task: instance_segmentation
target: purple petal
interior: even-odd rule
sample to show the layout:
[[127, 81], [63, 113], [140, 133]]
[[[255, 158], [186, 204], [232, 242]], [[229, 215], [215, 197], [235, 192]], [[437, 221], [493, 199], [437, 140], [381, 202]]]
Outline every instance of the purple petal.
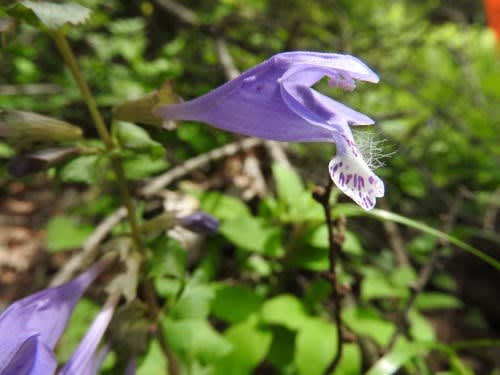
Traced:
[[51, 349], [49, 348], [40, 341], [39, 335], [35, 334], [25, 340], [17, 349], [11, 358], [0, 364], [0, 374], [5, 375], [30, 375], [45, 374], [49, 375], [54, 373], [57, 366], [57, 361], [54, 356]]
[[97, 316], [78, 347], [70, 359], [59, 373], [59, 375], [86, 374], [95, 374], [94, 370], [97, 366], [96, 361], [99, 361], [95, 354], [98, 346], [110, 322], [114, 312], [114, 309], [119, 299], [117, 295], [111, 297], [107, 302], [103, 309]]
[[85, 290], [104, 268], [108, 261], [101, 261], [73, 280], [60, 286], [44, 290], [17, 301], [8, 307], [0, 316], [0, 371], [0, 375], [10, 365], [11, 361], [22, 348], [22, 353], [28, 348], [34, 347], [31, 340], [35, 337], [37, 341], [36, 348], [42, 361], [38, 366], [45, 366], [43, 358], [48, 358], [46, 352], [53, 350], [63, 331], [69, 319], [75, 305]]
[[317, 122], [317, 126], [323, 124], [327, 126], [332, 123], [346, 123], [352, 125], [369, 125], [375, 122], [367, 116], [352, 109], [306, 86], [297, 85], [287, 82], [283, 82], [281, 92], [283, 99], [294, 112], [298, 115], [309, 121]]
[[379, 83], [379, 77], [365, 64], [360, 60], [354, 56], [335, 53], [327, 53], [300, 51], [288, 52], [276, 55], [277, 58], [281, 60], [286, 61], [290, 64], [299, 65], [307, 65], [313, 67], [320, 67], [332, 69], [334, 71], [340, 72], [356, 79], [375, 83]]

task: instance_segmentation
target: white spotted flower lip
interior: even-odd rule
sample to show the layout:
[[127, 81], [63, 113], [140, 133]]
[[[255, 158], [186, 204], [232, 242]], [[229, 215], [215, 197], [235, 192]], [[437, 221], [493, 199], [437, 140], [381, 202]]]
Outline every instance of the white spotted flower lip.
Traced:
[[338, 153], [329, 165], [330, 176], [338, 187], [364, 209], [369, 210], [375, 206], [376, 198], [384, 196], [384, 184], [370, 169], [358, 150], [350, 129], [350, 125], [369, 125], [375, 123], [372, 119], [310, 88], [324, 77], [328, 77], [330, 85], [349, 91], [355, 90], [355, 80], [360, 80], [377, 83], [379, 78], [372, 70], [356, 57], [341, 54], [298, 51], [281, 53], [248, 70], [233, 80], [196, 99], [177, 104], [159, 106], [154, 112], [165, 120], [184, 120], [201, 121], [227, 131], [273, 140], [292, 142], [325, 142], [336, 143]]

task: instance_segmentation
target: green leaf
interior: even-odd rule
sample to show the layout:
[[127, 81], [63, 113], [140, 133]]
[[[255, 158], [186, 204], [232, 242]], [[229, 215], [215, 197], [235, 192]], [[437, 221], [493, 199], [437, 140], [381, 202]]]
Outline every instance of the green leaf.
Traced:
[[148, 270], [148, 275], [153, 278], [165, 276], [180, 278], [184, 277], [187, 260], [187, 253], [185, 249], [183, 249], [179, 242], [166, 236], [162, 236], [153, 242], [150, 246], [154, 256], [147, 262]]
[[[38, 2], [26, 0], [20, 0], [16, 8], [20, 5], [32, 11], [42, 24], [50, 29], [58, 29], [67, 23], [75, 25], [85, 23], [88, 19], [90, 15], [90, 10], [76, 3], [70, 2], [60, 4], [52, 2]], [[25, 17], [24, 18], [29, 20], [28, 16], [24, 13]], [[15, 8], [14, 12], [18, 11]]]
[[243, 250], [252, 251], [275, 257], [283, 256], [284, 250], [281, 241], [281, 229], [271, 226], [265, 221], [259, 218], [255, 218], [250, 216], [243, 216], [224, 221], [219, 228], [219, 232], [225, 236], [228, 240]]
[[297, 334], [295, 345], [295, 351], [294, 362], [299, 374], [304, 375], [318, 375], [322, 374], [335, 355], [336, 351], [336, 347], [337, 335], [336, 328], [333, 324], [318, 318], [310, 318], [303, 321]]
[[[278, 209], [277, 213], [282, 221], [289, 222], [318, 221], [324, 219], [322, 207], [313, 200], [311, 192], [305, 189], [300, 177], [294, 170], [275, 163], [272, 168], [273, 175], [275, 180], [279, 204], [275, 209], [282, 207], [287, 209], [282, 212]], [[268, 204], [273, 201], [269, 200]]]
[[384, 298], [403, 298], [408, 295], [408, 291], [407, 287], [398, 287], [391, 282], [390, 275], [380, 269], [368, 268], [364, 272], [365, 276], [362, 280], [361, 287], [361, 298], [366, 301], [373, 299]]
[[275, 163], [272, 167], [272, 171], [276, 184], [276, 188], [279, 199], [287, 203], [288, 205], [293, 206], [299, 197], [304, 193], [305, 193], [305, 189], [299, 176], [291, 169]]
[[126, 122], [118, 122], [116, 126], [116, 135], [120, 143], [123, 148], [139, 152], [143, 152], [149, 154], [150, 158], [154, 160], [164, 156], [165, 152], [163, 146], [158, 142], [154, 141], [146, 130], [134, 124]]
[[60, 171], [60, 176], [61, 180], [65, 182], [78, 183], [83, 183], [92, 184], [96, 182], [98, 174], [97, 171], [97, 165], [99, 161], [99, 157], [96, 155], [87, 155], [78, 157], [65, 164]]
[[339, 363], [334, 372], [333, 375], [358, 375], [362, 373], [362, 363], [361, 350], [357, 344], [353, 344], [343, 343], [343, 349], [342, 356]]
[[232, 326], [225, 332], [225, 336], [228, 341], [232, 343], [233, 349], [228, 355], [220, 360], [216, 365], [214, 373], [217, 374], [245, 375], [250, 374], [253, 369], [264, 359], [268, 352], [271, 345], [272, 337], [271, 332], [267, 329], [258, 326], [256, 317], [252, 316], [247, 320]]
[[272, 336], [273, 337], [271, 346], [268, 353], [266, 360], [270, 362], [273, 366], [279, 370], [279, 373], [287, 373], [286, 369], [293, 367], [294, 350], [295, 350], [293, 343], [295, 343], [296, 333], [282, 326], [271, 326]]
[[254, 291], [244, 286], [232, 285], [221, 285], [215, 289], [215, 297], [212, 303], [212, 313], [218, 318], [231, 323], [237, 323], [245, 320], [259, 309], [262, 303], [262, 298]]
[[462, 307], [463, 303], [458, 299], [452, 295], [438, 292], [424, 292], [419, 294], [416, 298], [415, 305], [417, 309], [422, 310], [427, 310], [450, 309], [457, 309]]
[[[309, 245], [316, 247], [327, 249], [329, 247], [328, 238], [328, 233], [326, 224], [322, 224], [308, 233], [306, 238]], [[360, 255], [363, 253], [363, 249], [357, 235], [350, 231], [345, 231], [345, 239], [342, 245], [342, 251], [354, 255]]]
[[435, 331], [433, 327], [426, 317], [415, 310], [411, 310], [409, 314], [410, 329], [410, 333], [413, 338], [417, 341], [435, 341], [436, 337]]
[[408, 288], [417, 281], [417, 275], [414, 269], [410, 266], [402, 266], [397, 268], [396, 268], [391, 272], [390, 276], [390, 280], [392, 284], [396, 287], [403, 288]]
[[243, 216], [247, 217], [251, 216], [250, 210], [248, 209], [247, 205], [238, 199], [218, 192], [209, 192], [201, 195], [200, 202], [202, 210], [211, 214], [221, 220], [232, 219]]
[[389, 375], [394, 373], [402, 366], [411, 359], [416, 356], [425, 354], [429, 349], [427, 345], [421, 343], [415, 342], [410, 343], [402, 340], [400, 340], [393, 350], [378, 360], [372, 368], [370, 368], [366, 375]]
[[194, 358], [204, 363], [211, 363], [225, 356], [231, 351], [232, 347], [230, 340], [222, 336], [216, 331], [212, 327], [206, 320], [183, 320], [177, 321], [167, 318], [163, 323], [165, 333], [172, 350], [180, 356], [189, 361]]
[[342, 314], [342, 318], [344, 322], [351, 330], [357, 334], [371, 337], [381, 346], [386, 347], [395, 329], [395, 325], [381, 318], [375, 310], [367, 307], [358, 307], [352, 306], [343, 310]]
[[15, 155], [15, 153], [14, 149], [7, 144], [8, 143], [0, 142], [0, 158], [6, 158], [6, 159], [10, 158]]
[[183, 291], [183, 293], [170, 310], [170, 317], [178, 319], [201, 319], [207, 317], [210, 311], [210, 306], [211, 302], [214, 297], [214, 293], [212, 289], [205, 285], [188, 285]]
[[128, 179], [135, 180], [146, 178], [157, 174], [164, 171], [169, 166], [166, 160], [162, 158], [157, 159], [153, 158], [149, 155], [145, 154], [138, 154], [134, 155], [129, 155], [123, 159], [123, 167], [125, 171], [125, 174]]
[[93, 231], [93, 226], [77, 224], [77, 222], [71, 218], [66, 216], [59, 216], [51, 219], [48, 224], [47, 229], [47, 235], [46, 239], [47, 243], [47, 247], [50, 252], [73, 249], [80, 247], [83, 243]]
[[310, 319], [301, 301], [295, 296], [287, 294], [283, 294], [268, 300], [262, 305], [261, 312], [261, 320], [268, 324], [275, 324], [284, 326], [292, 330], [297, 330], [305, 320]]
[[157, 340], [153, 339], [150, 344], [148, 350], [143, 359], [139, 364], [137, 370], [137, 375], [141, 375], [160, 374], [164, 372], [167, 364], [165, 356], [163, 353]]

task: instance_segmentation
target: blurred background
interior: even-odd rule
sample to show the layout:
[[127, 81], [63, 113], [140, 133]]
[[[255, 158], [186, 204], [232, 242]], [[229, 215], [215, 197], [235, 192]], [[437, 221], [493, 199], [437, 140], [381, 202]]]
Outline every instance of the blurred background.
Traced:
[[[355, 137], [386, 186], [386, 196], [377, 207], [408, 219], [411, 225], [401, 225], [372, 216], [352, 213], [349, 198], [340, 195], [332, 211], [345, 227], [340, 281], [347, 291], [342, 304], [347, 344], [338, 374], [362, 374], [385, 350], [398, 323], [398, 316], [412, 296], [425, 267], [432, 261], [431, 275], [410, 306], [409, 320], [401, 333], [410, 341], [442, 343], [454, 348], [456, 357], [430, 350], [407, 364], [402, 374], [500, 374], [500, 271], [413, 224], [417, 221], [455, 237], [500, 260], [500, 91], [499, 42], [493, 29], [500, 24], [499, 1], [376, 0], [222, 0], [150, 1], [78, 0], [93, 11], [89, 22], [67, 32], [85, 75], [108, 120], [113, 107], [126, 100], [135, 99], [169, 82], [175, 93], [188, 100], [226, 82], [237, 71], [243, 71], [280, 51], [301, 50], [348, 53], [357, 56], [381, 76], [379, 85], [360, 83], [353, 93], [344, 93], [319, 83], [318, 90], [376, 119], [376, 126], [356, 129]], [[174, 351], [190, 374], [321, 374], [335, 352], [320, 322], [331, 321], [330, 285], [319, 275], [328, 268], [326, 232], [320, 206], [310, 198], [294, 199], [296, 193], [310, 196], [313, 186], [327, 184], [327, 164], [336, 151], [332, 145], [310, 144], [274, 146], [261, 144], [207, 163], [168, 186], [174, 191], [196, 197], [201, 206], [221, 220], [221, 232], [190, 253], [182, 266], [182, 279], [187, 283], [199, 277], [190, 300], [176, 310], [175, 277], [157, 271], [156, 290], [172, 306], [166, 331]], [[13, 179], [6, 168], [20, 151], [0, 139], [0, 305], [42, 288], [90, 234], [98, 221], [119, 205], [116, 196], [93, 172], [82, 177], [64, 173], [64, 167]], [[0, 63], [0, 108], [40, 112], [80, 125], [87, 137], [95, 136], [87, 110], [49, 37], [25, 24], [11, 24], [1, 19], [2, 44]], [[137, 192], [147, 179], [240, 138], [198, 123], [184, 123], [170, 129], [146, 128], [154, 139], [164, 144], [165, 157], [159, 160], [136, 159], [125, 166]], [[99, 308], [89, 300], [85, 300], [65, 342], [70, 347], [78, 342], [87, 313]], [[138, 373], [160, 373], [163, 363], [151, 345]], [[176, 325], [194, 318], [209, 325], [202, 330]], [[289, 162], [295, 172], [272, 166]], [[223, 348], [226, 341], [234, 345], [230, 354]], [[111, 360], [106, 371], [112, 374], [114, 366]], [[455, 359], [466, 367], [463, 373]]]

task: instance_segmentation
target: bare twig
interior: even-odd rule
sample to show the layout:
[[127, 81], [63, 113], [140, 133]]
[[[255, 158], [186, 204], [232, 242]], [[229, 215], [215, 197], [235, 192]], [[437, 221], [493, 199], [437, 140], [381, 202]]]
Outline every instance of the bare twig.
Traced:
[[197, 15], [192, 11], [188, 8], [181, 4], [173, 0], [155, 0], [156, 3], [167, 11], [175, 15], [184, 22], [190, 25], [196, 26], [200, 23]]
[[42, 95], [57, 94], [63, 92], [63, 89], [59, 86], [52, 84], [42, 84], [9, 85], [0, 85], [0, 95], [8, 96], [23, 95]]
[[215, 42], [216, 40], [216, 46], [217, 52], [219, 59], [221, 65], [228, 80], [232, 80], [240, 75], [240, 71], [236, 66], [227, 46], [225, 39], [221, 36], [217, 36]]
[[[396, 324], [396, 329], [390, 339], [388, 345], [385, 350], [387, 352], [392, 350], [398, 339], [402, 334], [406, 334], [409, 326], [409, 314], [414, 305], [418, 295], [422, 292], [429, 281], [438, 262], [441, 249], [448, 245], [446, 241], [441, 240], [439, 245], [434, 247], [431, 252], [425, 265], [421, 269], [416, 284], [411, 288], [410, 295], [398, 317]], [[463, 194], [459, 194], [451, 206], [448, 213], [444, 219], [443, 217], [443, 230], [446, 234], [451, 230], [455, 222], [463, 201]]]
[[339, 288], [336, 271], [336, 265], [341, 252], [341, 244], [343, 241], [343, 234], [341, 233], [334, 234], [333, 225], [333, 221], [331, 213], [330, 197], [333, 184], [330, 178], [326, 187], [317, 187], [313, 193], [315, 200], [321, 204], [324, 210], [328, 232], [329, 254], [329, 271], [327, 276], [332, 286], [332, 293], [334, 308], [334, 317], [336, 325], [337, 333], [336, 353], [334, 358], [326, 370], [324, 374], [331, 374], [337, 366], [342, 356], [343, 346], [343, 338], [341, 312], [341, 301], [342, 297]]
[[100, 244], [113, 228], [116, 225], [128, 215], [125, 207], [120, 207], [111, 215], [105, 218], [96, 228], [84, 244], [81, 251], [75, 254], [57, 273], [52, 280], [50, 286], [54, 286], [59, 285], [68, 281], [81, 269], [92, 261], [97, 256]]
[[152, 179], [140, 190], [140, 194], [146, 197], [152, 196], [157, 193], [166, 186], [170, 184], [175, 180], [192, 172], [197, 169], [201, 168], [216, 160], [233, 155], [243, 150], [247, 150], [263, 143], [262, 140], [254, 138], [246, 138], [246, 139], [229, 144], [223, 146], [188, 160], [182, 164], [169, 170], [165, 173]]

